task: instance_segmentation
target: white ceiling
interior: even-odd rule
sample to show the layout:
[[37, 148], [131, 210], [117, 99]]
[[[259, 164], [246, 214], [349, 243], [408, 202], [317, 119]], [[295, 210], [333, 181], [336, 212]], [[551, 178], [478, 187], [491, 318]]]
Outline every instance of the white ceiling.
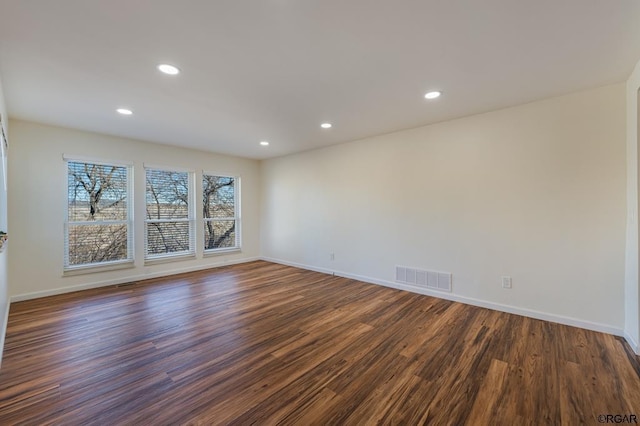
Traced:
[[[252, 158], [267, 158], [450, 119], [625, 80], [640, 57], [640, 0], [155, 0], [0, 0], [0, 72], [10, 117]], [[183, 69], [178, 77], [165, 76], [154, 68], [165, 61]], [[430, 89], [443, 90], [442, 98], [429, 102], [422, 97]], [[120, 105], [132, 108], [135, 115], [126, 118], [114, 112]], [[335, 126], [327, 131], [318, 126], [326, 120]], [[261, 139], [270, 141], [270, 147], [258, 146]]]

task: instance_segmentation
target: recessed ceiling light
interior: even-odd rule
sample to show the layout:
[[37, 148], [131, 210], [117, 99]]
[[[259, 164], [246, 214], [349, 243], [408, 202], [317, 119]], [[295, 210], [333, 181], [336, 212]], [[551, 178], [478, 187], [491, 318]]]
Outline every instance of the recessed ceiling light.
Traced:
[[180, 70], [176, 67], [172, 65], [168, 64], [161, 64], [156, 68], [162, 72], [169, 75], [176, 75], [180, 73]]
[[124, 115], [131, 115], [133, 114], [132, 110], [125, 108], [118, 108], [116, 111], [121, 114]]
[[431, 91], [427, 93], [426, 92], [425, 97], [427, 99], [435, 99], [441, 96], [441, 92], [439, 91]]
[[327, 129], [331, 128], [332, 126], [332, 124], [330, 123], [322, 123], [321, 126], [322, 128]]
[[262, 141], [261, 140], [260, 145], [264, 146], [268, 146], [269, 144], [269, 142], [267, 141]]

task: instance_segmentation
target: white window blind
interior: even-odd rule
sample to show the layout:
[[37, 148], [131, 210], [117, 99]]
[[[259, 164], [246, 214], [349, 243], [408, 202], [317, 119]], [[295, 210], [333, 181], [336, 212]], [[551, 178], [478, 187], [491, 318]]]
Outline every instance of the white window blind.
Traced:
[[165, 170], [150, 168], [146, 168], [146, 205], [145, 236], [145, 259], [154, 259], [163, 257], [195, 254], [195, 227], [194, 212], [192, 200], [193, 196], [192, 179], [193, 173], [189, 172]]
[[126, 165], [86, 162], [67, 159], [67, 212], [65, 224], [65, 242], [64, 265], [65, 270], [71, 270], [83, 267], [105, 265], [133, 261], [133, 227], [131, 209], [131, 167]]
[[240, 221], [238, 195], [239, 178], [234, 177], [214, 175], [203, 173], [203, 208], [204, 230], [204, 252], [211, 252], [221, 250], [236, 249], [240, 247]]

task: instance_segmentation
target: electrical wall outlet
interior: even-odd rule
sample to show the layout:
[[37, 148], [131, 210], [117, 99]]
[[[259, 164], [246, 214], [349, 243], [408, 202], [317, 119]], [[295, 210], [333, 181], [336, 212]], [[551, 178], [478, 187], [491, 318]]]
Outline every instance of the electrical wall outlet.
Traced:
[[333, 261], [334, 259], [335, 261], [335, 255], [332, 251], [329, 255], [329, 260]]
[[502, 279], [502, 288], [509, 289], [513, 288], [512, 287], [512, 278], [509, 276], [503, 276]]

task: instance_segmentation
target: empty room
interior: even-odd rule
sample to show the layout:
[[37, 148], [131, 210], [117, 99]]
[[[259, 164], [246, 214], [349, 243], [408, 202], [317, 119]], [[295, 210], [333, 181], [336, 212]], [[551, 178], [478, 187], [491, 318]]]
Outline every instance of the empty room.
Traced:
[[640, 254], [639, 249], [640, 3], [635, 0], [449, 1], [219, 0], [0, 0], [0, 425], [370, 425], [637, 424], [640, 413]]

